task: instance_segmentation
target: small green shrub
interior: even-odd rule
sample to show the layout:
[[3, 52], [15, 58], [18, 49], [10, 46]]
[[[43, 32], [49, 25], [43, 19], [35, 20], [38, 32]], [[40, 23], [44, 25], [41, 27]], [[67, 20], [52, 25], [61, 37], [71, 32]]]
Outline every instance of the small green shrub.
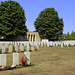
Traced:
[[32, 52], [32, 50], [29, 50], [29, 52]]
[[29, 66], [35, 66], [35, 64], [31, 64], [30, 62]]
[[25, 45], [23, 44], [22, 44], [23, 46]]
[[2, 54], [2, 49], [0, 49], [0, 54]]
[[9, 52], [4, 52], [4, 54], [7, 54]]
[[8, 52], [8, 48], [7, 47], [4, 53], [5, 54], [9, 53]]
[[23, 50], [26, 51], [26, 49]]
[[71, 47], [71, 44], [69, 44], [69, 47]]
[[20, 51], [23, 52], [25, 51]]
[[50, 44], [50, 47], [53, 47], [53, 45], [51, 46]]
[[4, 69], [6, 70], [10, 70], [11, 68], [11, 66], [5, 66]]
[[13, 44], [13, 50], [15, 50], [15, 46]]
[[16, 68], [23, 68], [23, 66], [16, 66]]
[[16, 52], [16, 50], [12, 50], [12, 52]]
[[74, 45], [75, 47], [75, 44]]

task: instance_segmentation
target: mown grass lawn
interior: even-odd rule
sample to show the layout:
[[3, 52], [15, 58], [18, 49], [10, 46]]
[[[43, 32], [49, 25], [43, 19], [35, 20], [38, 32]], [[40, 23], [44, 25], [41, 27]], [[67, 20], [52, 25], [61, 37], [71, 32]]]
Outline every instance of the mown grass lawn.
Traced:
[[[40, 47], [40, 51], [37, 51], [31, 52], [30, 57], [32, 65], [33, 64], [35, 64], [35, 66], [33, 66], [17, 69], [4, 71], [0, 71], [0, 75], [75, 75], [75, 47], [68, 47], [64, 48], [56, 47]], [[12, 60], [12, 56], [13, 55], [9, 54], [7, 56], [8, 58], [6, 59], [10, 61], [8, 62], [7, 63], [7, 64], [11, 64], [12, 62], [11, 58]], [[20, 53], [20, 60], [23, 55], [23, 53]]]

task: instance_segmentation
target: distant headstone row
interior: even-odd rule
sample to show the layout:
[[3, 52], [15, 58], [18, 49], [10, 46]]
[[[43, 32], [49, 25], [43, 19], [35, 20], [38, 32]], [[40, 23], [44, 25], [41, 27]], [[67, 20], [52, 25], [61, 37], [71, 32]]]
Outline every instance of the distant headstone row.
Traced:
[[50, 47], [50, 46], [54, 47], [57, 46], [61, 46], [62, 49], [64, 47], [75, 46], [75, 40], [73, 41], [53, 41], [55, 42], [51, 41], [44, 41], [40, 42], [41, 44], [41, 46], [45, 46]]
[[24, 51], [28, 51], [29, 53], [29, 50], [33, 50], [31, 51], [37, 50], [38, 51], [39, 50], [39, 46], [38, 42], [32, 43], [34, 42], [0, 42], [0, 51], [2, 51], [2, 53], [7, 52], [13, 52]]
[[7, 52], [12, 52], [17, 51], [15, 52], [22, 51], [28, 51], [29, 53], [29, 49], [30, 50], [34, 51], [35, 50], [39, 51], [39, 46], [45, 46], [50, 47], [50, 46], [54, 47], [57, 46], [61, 46], [61, 48], [70, 46], [74, 46], [75, 45], [75, 41], [54, 41], [56, 42], [50, 41], [46, 41], [38, 42], [34, 42], [20, 41], [17, 41], [13, 42], [0, 42], [0, 52], [2, 49], [2, 53]]

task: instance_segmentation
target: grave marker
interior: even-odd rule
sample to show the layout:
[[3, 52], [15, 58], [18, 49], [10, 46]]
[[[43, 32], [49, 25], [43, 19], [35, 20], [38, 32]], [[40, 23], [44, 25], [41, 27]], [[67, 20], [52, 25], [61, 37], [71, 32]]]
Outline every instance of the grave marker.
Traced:
[[30, 62], [30, 52], [24, 52], [25, 59], [26, 57], [27, 59], [27, 63], [29, 66]]
[[12, 52], [12, 45], [9, 45], [9, 52]]
[[2, 65], [2, 67], [6, 66], [6, 54], [0, 54], [0, 65]]
[[19, 66], [19, 53], [13, 53], [13, 65], [14, 65], [18, 64]]

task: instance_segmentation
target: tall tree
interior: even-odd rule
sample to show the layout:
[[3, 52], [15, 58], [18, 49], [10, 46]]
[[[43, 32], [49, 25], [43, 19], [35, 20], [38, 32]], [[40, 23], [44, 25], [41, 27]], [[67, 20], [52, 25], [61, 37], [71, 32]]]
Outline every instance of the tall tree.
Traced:
[[11, 38], [11, 39], [16, 36], [19, 35], [24, 36], [28, 30], [25, 24], [26, 20], [25, 13], [23, 9], [18, 2], [9, 0], [10, 1], [4, 1], [6, 2], [1, 1], [0, 8], [0, 32], [1, 38], [3, 35], [4, 39], [8, 39]]
[[75, 40], [75, 34], [73, 30], [71, 34], [71, 39], [74, 40]]
[[64, 40], [64, 36], [65, 38], [64, 33], [61, 38], [61, 40]]
[[55, 37], [59, 38], [57, 37], [63, 33], [63, 27], [64, 27], [63, 23], [63, 19], [58, 17], [58, 12], [54, 10], [56, 9], [52, 8], [46, 8], [45, 10], [41, 11], [38, 17], [37, 16], [35, 23], [34, 21], [34, 26], [37, 32], [39, 32], [40, 35], [45, 36], [47, 37], [45, 38], [51, 39], [49, 38]]
[[68, 39], [66, 40], [70, 40], [71, 38], [70, 34], [69, 33], [68, 31], [66, 38]]

